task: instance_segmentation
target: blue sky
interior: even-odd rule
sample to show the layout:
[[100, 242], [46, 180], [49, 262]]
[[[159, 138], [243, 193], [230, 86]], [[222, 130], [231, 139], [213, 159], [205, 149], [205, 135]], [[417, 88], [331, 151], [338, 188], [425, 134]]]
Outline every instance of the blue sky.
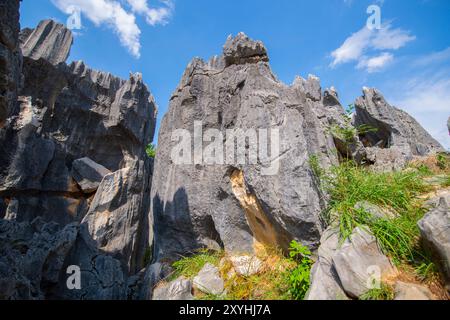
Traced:
[[[186, 66], [193, 57], [198, 56], [206, 59], [220, 53], [227, 36], [242, 31], [251, 37], [263, 41], [269, 52], [272, 69], [282, 82], [291, 83], [297, 75], [306, 76], [313, 74], [321, 78], [322, 87], [335, 86], [344, 105], [351, 104], [360, 95], [363, 86], [379, 88], [391, 103], [409, 112], [436, 138], [450, 150], [450, 139], [446, 124], [450, 111], [450, 0], [319, 0], [315, 1], [297, 0], [162, 0], [23, 0], [21, 7], [21, 27], [34, 27], [41, 19], [52, 18], [65, 23], [74, 6], [81, 11], [82, 30], [77, 30], [69, 61], [82, 59], [91, 67], [109, 72], [126, 79], [130, 72], [141, 72], [159, 107], [159, 122], [167, 110], [169, 98], [176, 87]], [[371, 3], [381, 7], [382, 29], [369, 31], [365, 26], [369, 15], [366, 11]]]

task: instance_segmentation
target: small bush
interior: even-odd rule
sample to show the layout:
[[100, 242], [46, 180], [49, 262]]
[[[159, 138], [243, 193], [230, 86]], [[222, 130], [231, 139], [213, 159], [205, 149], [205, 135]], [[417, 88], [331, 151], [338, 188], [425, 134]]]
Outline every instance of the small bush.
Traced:
[[445, 170], [448, 168], [449, 164], [449, 157], [447, 154], [443, 153], [438, 153], [437, 155], [436, 153], [436, 158], [437, 166], [438, 166], [440, 170]]
[[149, 144], [146, 148], [146, 150], [147, 156], [151, 158], [155, 158], [156, 156], [156, 148], [154, 144]]
[[294, 269], [290, 271], [290, 279], [289, 277], [290, 284], [290, 293], [294, 299], [299, 300], [303, 300], [310, 286], [310, 274], [313, 263], [311, 259], [311, 253], [309, 249], [301, 244], [295, 241], [293, 241], [290, 246], [290, 259], [298, 264]]

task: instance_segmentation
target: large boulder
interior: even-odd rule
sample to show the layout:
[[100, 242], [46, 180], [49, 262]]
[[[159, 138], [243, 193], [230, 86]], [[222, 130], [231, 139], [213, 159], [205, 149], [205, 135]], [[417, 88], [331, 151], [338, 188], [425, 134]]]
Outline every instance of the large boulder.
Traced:
[[189, 280], [181, 277], [169, 283], [161, 284], [154, 289], [153, 296], [153, 300], [167, 300], [165, 301], [174, 300], [194, 300], [192, 293], [192, 282]]
[[423, 219], [418, 222], [418, 226], [425, 246], [434, 254], [437, 264], [442, 270], [446, 279], [447, 287], [450, 292], [450, 211], [447, 203], [444, 198], [441, 198], [439, 206], [427, 213]]
[[406, 300], [410, 301], [415, 300], [434, 300], [435, 298], [431, 292], [428, 288], [420, 285], [410, 283], [406, 283], [401, 281], [397, 281], [395, 285], [395, 295], [394, 300]]
[[109, 170], [97, 163], [88, 158], [84, 158], [76, 160], [72, 163], [72, 176], [76, 181], [84, 193], [91, 193], [96, 191], [105, 176], [111, 173]]
[[346, 240], [342, 246], [332, 258], [334, 267], [339, 277], [342, 287], [349, 297], [358, 298], [372, 289], [378, 284], [382, 282], [386, 277], [394, 275], [395, 271], [388, 258], [382, 252], [375, 237], [362, 228], [357, 227], [350, 238]]
[[[326, 126], [327, 121], [315, 110], [317, 102], [325, 115], [328, 107], [323, 104], [322, 97], [314, 103], [308, 97], [318, 97], [318, 93], [308, 94], [304, 85], [286, 85], [276, 79], [269, 66], [266, 51], [261, 42], [251, 40], [241, 33], [236, 38], [229, 38], [223, 49], [223, 55], [206, 62], [195, 58], [188, 66], [177, 89], [171, 97], [169, 110], [162, 120], [152, 188], [151, 216], [153, 221], [155, 260], [168, 259], [202, 247], [222, 247], [231, 253], [252, 254], [256, 243], [287, 249], [291, 240], [296, 239], [313, 248], [318, 245], [322, 231], [321, 212], [325, 205], [308, 159], [316, 154], [324, 167], [338, 163], [332, 136], [327, 133]], [[186, 147], [184, 152], [180, 152], [180, 146]], [[197, 144], [193, 153], [190, 147]], [[245, 157], [250, 152], [251, 158]]]
[[333, 257], [340, 247], [339, 229], [335, 227], [330, 227], [322, 234], [321, 244], [318, 250], [317, 260], [313, 266], [311, 273], [311, 284], [307, 294], [306, 295], [305, 300], [349, 300], [340, 283], [339, 277], [333, 265]]

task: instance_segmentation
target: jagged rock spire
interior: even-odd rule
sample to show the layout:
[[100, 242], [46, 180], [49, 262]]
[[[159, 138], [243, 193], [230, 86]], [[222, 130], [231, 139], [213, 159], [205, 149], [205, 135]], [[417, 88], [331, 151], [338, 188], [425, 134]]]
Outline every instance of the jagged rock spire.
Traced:
[[261, 41], [257, 41], [250, 39], [247, 35], [241, 32], [235, 37], [229, 36], [225, 44], [223, 49], [223, 53], [225, 60], [227, 66], [235, 64], [255, 63], [261, 61], [268, 62], [269, 58], [267, 54], [267, 51], [264, 45]]
[[[31, 33], [29, 29], [21, 33], [21, 37], [23, 42], [21, 45], [23, 55], [31, 58], [35, 60], [42, 58], [55, 65], [66, 61], [69, 55], [72, 43], [73, 43], [73, 36], [71, 31], [63, 25], [52, 20], [42, 20], [39, 24]], [[30, 36], [26, 37], [27, 33]]]

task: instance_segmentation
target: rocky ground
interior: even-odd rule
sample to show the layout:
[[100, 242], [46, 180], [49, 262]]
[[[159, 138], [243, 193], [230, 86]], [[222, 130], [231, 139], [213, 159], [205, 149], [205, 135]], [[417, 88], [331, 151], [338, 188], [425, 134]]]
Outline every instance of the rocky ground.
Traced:
[[[170, 106], [162, 121], [155, 160], [145, 152], [154, 137], [157, 106], [141, 74], [130, 74], [129, 79], [120, 79], [108, 73], [91, 69], [82, 61], [66, 63], [73, 40], [70, 30], [51, 20], [44, 20], [34, 29], [19, 30], [19, 0], [1, 2], [0, 33], [0, 187], [0, 299], [372, 299], [448, 299], [450, 267], [449, 161], [444, 149], [407, 113], [389, 104], [378, 90], [366, 87], [350, 111], [342, 107], [335, 88], [323, 89], [317, 76], [297, 77], [290, 86], [279, 81], [270, 68], [270, 58], [264, 44], [241, 33], [226, 40], [222, 54], [207, 61], [196, 58], [191, 61], [170, 100]], [[229, 134], [230, 129], [245, 136], [249, 129], [267, 133], [277, 129], [280, 145], [272, 134], [241, 142], [246, 154], [265, 139], [268, 145], [279, 147], [279, 157], [261, 154], [253, 161], [228, 160], [211, 162], [206, 141], [200, 140], [204, 153], [194, 152], [193, 161], [179, 164], [171, 157], [177, 144], [172, 135], [179, 129], [195, 138], [186, 145], [195, 145], [196, 130], [215, 133], [208, 141], [231, 143], [234, 157], [234, 136]], [[67, 269], [78, 266], [81, 273], [80, 289], [67, 287]], [[378, 279], [377, 286], [367, 285]]]

